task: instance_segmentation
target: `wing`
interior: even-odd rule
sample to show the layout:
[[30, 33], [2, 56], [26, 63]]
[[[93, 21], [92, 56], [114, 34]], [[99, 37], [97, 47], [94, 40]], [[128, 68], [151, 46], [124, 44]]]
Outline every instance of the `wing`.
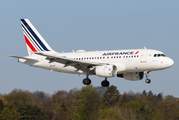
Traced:
[[38, 52], [40, 53], [34, 53], [36, 54], [44, 56], [46, 56], [49, 61], [49, 63], [54, 62], [56, 62], [64, 64], [64, 67], [71, 66], [75, 67], [77, 70], [81, 70], [84, 71], [89, 70], [89, 69], [94, 67], [95, 66], [101, 66], [107, 63], [101, 63], [88, 61], [82, 60], [75, 60], [71, 58], [68, 58], [63, 56], [55, 55], [47, 53], [42, 53]]

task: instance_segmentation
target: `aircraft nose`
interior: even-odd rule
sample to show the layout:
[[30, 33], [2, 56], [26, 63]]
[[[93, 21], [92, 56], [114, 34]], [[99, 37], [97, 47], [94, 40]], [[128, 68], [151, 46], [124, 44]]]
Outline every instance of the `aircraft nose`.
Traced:
[[167, 63], [168, 67], [169, 67], [173, 66], [174, 62], [171, 58], [168, 58]]
[[170, 63], [170, 65], [173, 66], [174, 62], [171, 58]]

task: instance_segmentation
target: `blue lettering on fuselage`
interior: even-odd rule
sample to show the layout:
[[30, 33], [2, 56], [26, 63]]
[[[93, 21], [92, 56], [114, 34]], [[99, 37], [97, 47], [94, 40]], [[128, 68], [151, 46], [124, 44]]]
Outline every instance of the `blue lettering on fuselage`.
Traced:
[[128, 51], [130, 52], [115, 52], [103, 53], [102, 57], [103, 56], [114, 55], [133, 55], [135, 53], [132, 51]]

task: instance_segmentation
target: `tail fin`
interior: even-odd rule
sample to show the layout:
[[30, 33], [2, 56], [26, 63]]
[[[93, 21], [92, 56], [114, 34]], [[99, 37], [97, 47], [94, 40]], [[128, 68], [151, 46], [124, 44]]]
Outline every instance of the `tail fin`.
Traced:
[[47, 43], [36, 29], [31, 23], [28, 19], [21, 19], [21, 23], [25, 39], [26, 44], [27, 46], [28, 54], [31, 55], [35, 52], [42, 52], [49, 51], [53, 51], [53, 50]]

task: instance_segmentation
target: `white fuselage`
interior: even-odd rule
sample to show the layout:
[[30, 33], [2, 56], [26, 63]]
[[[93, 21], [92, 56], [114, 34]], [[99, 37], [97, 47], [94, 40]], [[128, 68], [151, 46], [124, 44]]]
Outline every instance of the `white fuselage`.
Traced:
[[[115, 65], [117, 68], [117, 74], [120, 74], [130, 72], [136, 72], [153, 71], [165, 69], [172, 66], [174, 62], [173, 61], [173, 60], [167, 57], [161, 52], [156, 50], [148, 49], [131, 49], [129, 50], [120, 50], [100, 51], [96, 51], [86, 52], [82, 50], [76, 51], [77, 52], [63, 53], [54, 53], [54, 55], [62, 56], [63, 57], [73, 59], [75, 60], [86, 61], [101, 63]], [[28, 56], [28, 58], [36, 58], [40, 61], [38, 62], [34, 62], [22, 59], [19, 59], [19, 62], [33, 66], [50, 70], [55, 71], [67, 73], [78, 74], [86, 74], [86, 73], [80, 70], [76, 70], [76, 68], [71, 66], [65, 66], [64, 64], [57, 62], [48, 62], [50, 61], [46, 59], [46, 57], [34, 54], [32, 56]]]

